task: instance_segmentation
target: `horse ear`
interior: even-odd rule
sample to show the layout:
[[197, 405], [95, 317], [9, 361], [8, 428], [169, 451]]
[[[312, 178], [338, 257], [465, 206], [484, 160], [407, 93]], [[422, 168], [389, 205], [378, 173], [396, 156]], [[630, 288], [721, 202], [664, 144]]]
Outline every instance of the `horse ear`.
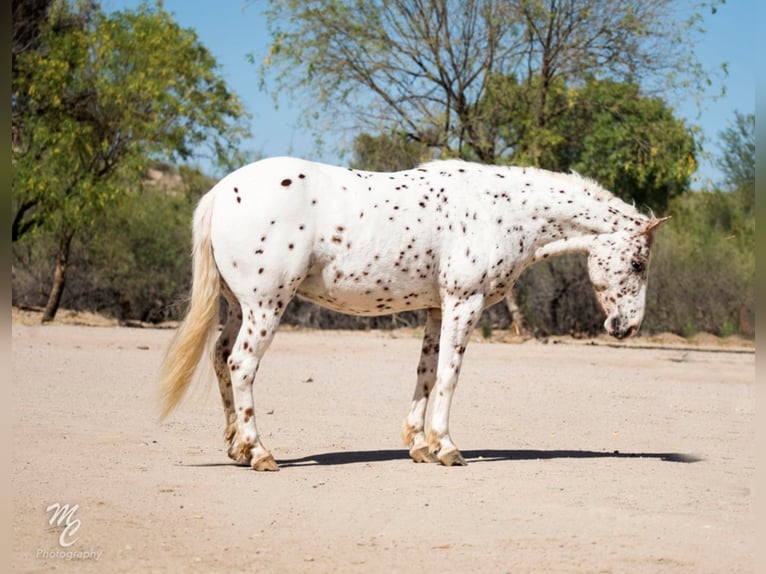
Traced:
[[647, 225], [643, 233], [646, 234], [650, 234], [652, 233], [665, 222], [671, 219], [671, 215], [657, 219], [657, 218], [652, 219]]

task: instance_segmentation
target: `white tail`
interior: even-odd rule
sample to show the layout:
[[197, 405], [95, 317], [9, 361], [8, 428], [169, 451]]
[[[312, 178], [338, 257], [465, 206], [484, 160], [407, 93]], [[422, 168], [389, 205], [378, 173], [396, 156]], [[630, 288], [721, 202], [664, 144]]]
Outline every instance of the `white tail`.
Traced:
[[162, 406], [161, 417], [166, 417], [179, 403], [191, 382], [208, 345], [217, 328], [220, 299], [220, 277], [214, 260], [210, 234], [214, 195], [208, 192], [200, 201], [195, 211], [193, 221], [193, 249], [192, 253], [193, 271], [193, 280], [189, 308], [187, 314], [174, 336], [162, 363], [160, 374], [160, 389]]

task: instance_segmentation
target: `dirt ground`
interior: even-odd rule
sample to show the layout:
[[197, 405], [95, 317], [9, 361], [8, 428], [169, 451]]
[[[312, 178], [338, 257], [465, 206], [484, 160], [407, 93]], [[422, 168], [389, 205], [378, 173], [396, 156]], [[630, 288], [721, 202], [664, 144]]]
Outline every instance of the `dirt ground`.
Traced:
[[280, 331], [266, 356], [255, 385], [258, 426], [282, 469], [276, 473], [257, 473], [229, 462], [222, 441], [223, 417], [215, 385], [199, 386], [167, 421], [159, 423], [155, 375], [172, 330], [62, 324], [40, 327], [15, 312], [12, 330], [11, 477], [14, 507], [11, 569], [20, 572], [339, 572], [362, 573], [423, 572], [559, 573], [754, 572], [755, 538], [755, 357], [751, 343], [638, 339], [622, 346], [607, 339], [538, 341], [496, 336], [497, 343], [476, 340], [468, 347], [451, 417], [452, 436], [470, 464], [455, 468], [412, 463], [400, 442], [400, 427], [409, 405], [420, 344], [416, 331], [354, 332]]

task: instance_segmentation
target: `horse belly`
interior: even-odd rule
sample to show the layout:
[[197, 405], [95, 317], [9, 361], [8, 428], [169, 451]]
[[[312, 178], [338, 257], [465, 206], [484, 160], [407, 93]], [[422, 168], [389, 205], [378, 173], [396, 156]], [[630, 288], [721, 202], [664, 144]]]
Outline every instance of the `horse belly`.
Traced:
[[322, 266], [314, 266], [298, 288], [297, 296], [332, 310], [351, 315], [378, 316], [399, 312], [439, 306], [438, 288], [434, 279], [428, 276], [417, 276], [388, 273], [378, 267], [377, 272], [365, 268], [341, 267], [335, 264]]

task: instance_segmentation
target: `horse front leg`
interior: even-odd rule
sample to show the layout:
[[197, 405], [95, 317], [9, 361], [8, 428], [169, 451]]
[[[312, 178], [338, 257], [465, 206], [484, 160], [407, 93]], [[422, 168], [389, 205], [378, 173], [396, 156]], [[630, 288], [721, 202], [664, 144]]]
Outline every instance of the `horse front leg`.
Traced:
[[436, 379], [436, 372], [439, 349], [439, 335], [441, 327], [441, 309], [428, 309], [426, 322], [420, 358], [417, 370], [417, 380], [410, 410], [405, 420], [402, 434], [404, 444], [408, 447], [411, 458], [416, 462], [434, 462], [437, 460], [430, 451], [425, 434], [425, 417], [429, 397]]
[[449, 297], [443, 298], [442, 313], [443, 317], [440, 335], [440, 344], [435, 385], [432, 394], [433, 407], [431, 414], [431, 422], [427, 440], [431, 451], [444, 466], [466, 465], [465, 460], [450, 438], [449, 429], [449, 417], [452, 398], [457, 384], [464, 354], [472, 331], [480, 318], [484, 300], [483, 296], [479, 294], [467, 298]]

